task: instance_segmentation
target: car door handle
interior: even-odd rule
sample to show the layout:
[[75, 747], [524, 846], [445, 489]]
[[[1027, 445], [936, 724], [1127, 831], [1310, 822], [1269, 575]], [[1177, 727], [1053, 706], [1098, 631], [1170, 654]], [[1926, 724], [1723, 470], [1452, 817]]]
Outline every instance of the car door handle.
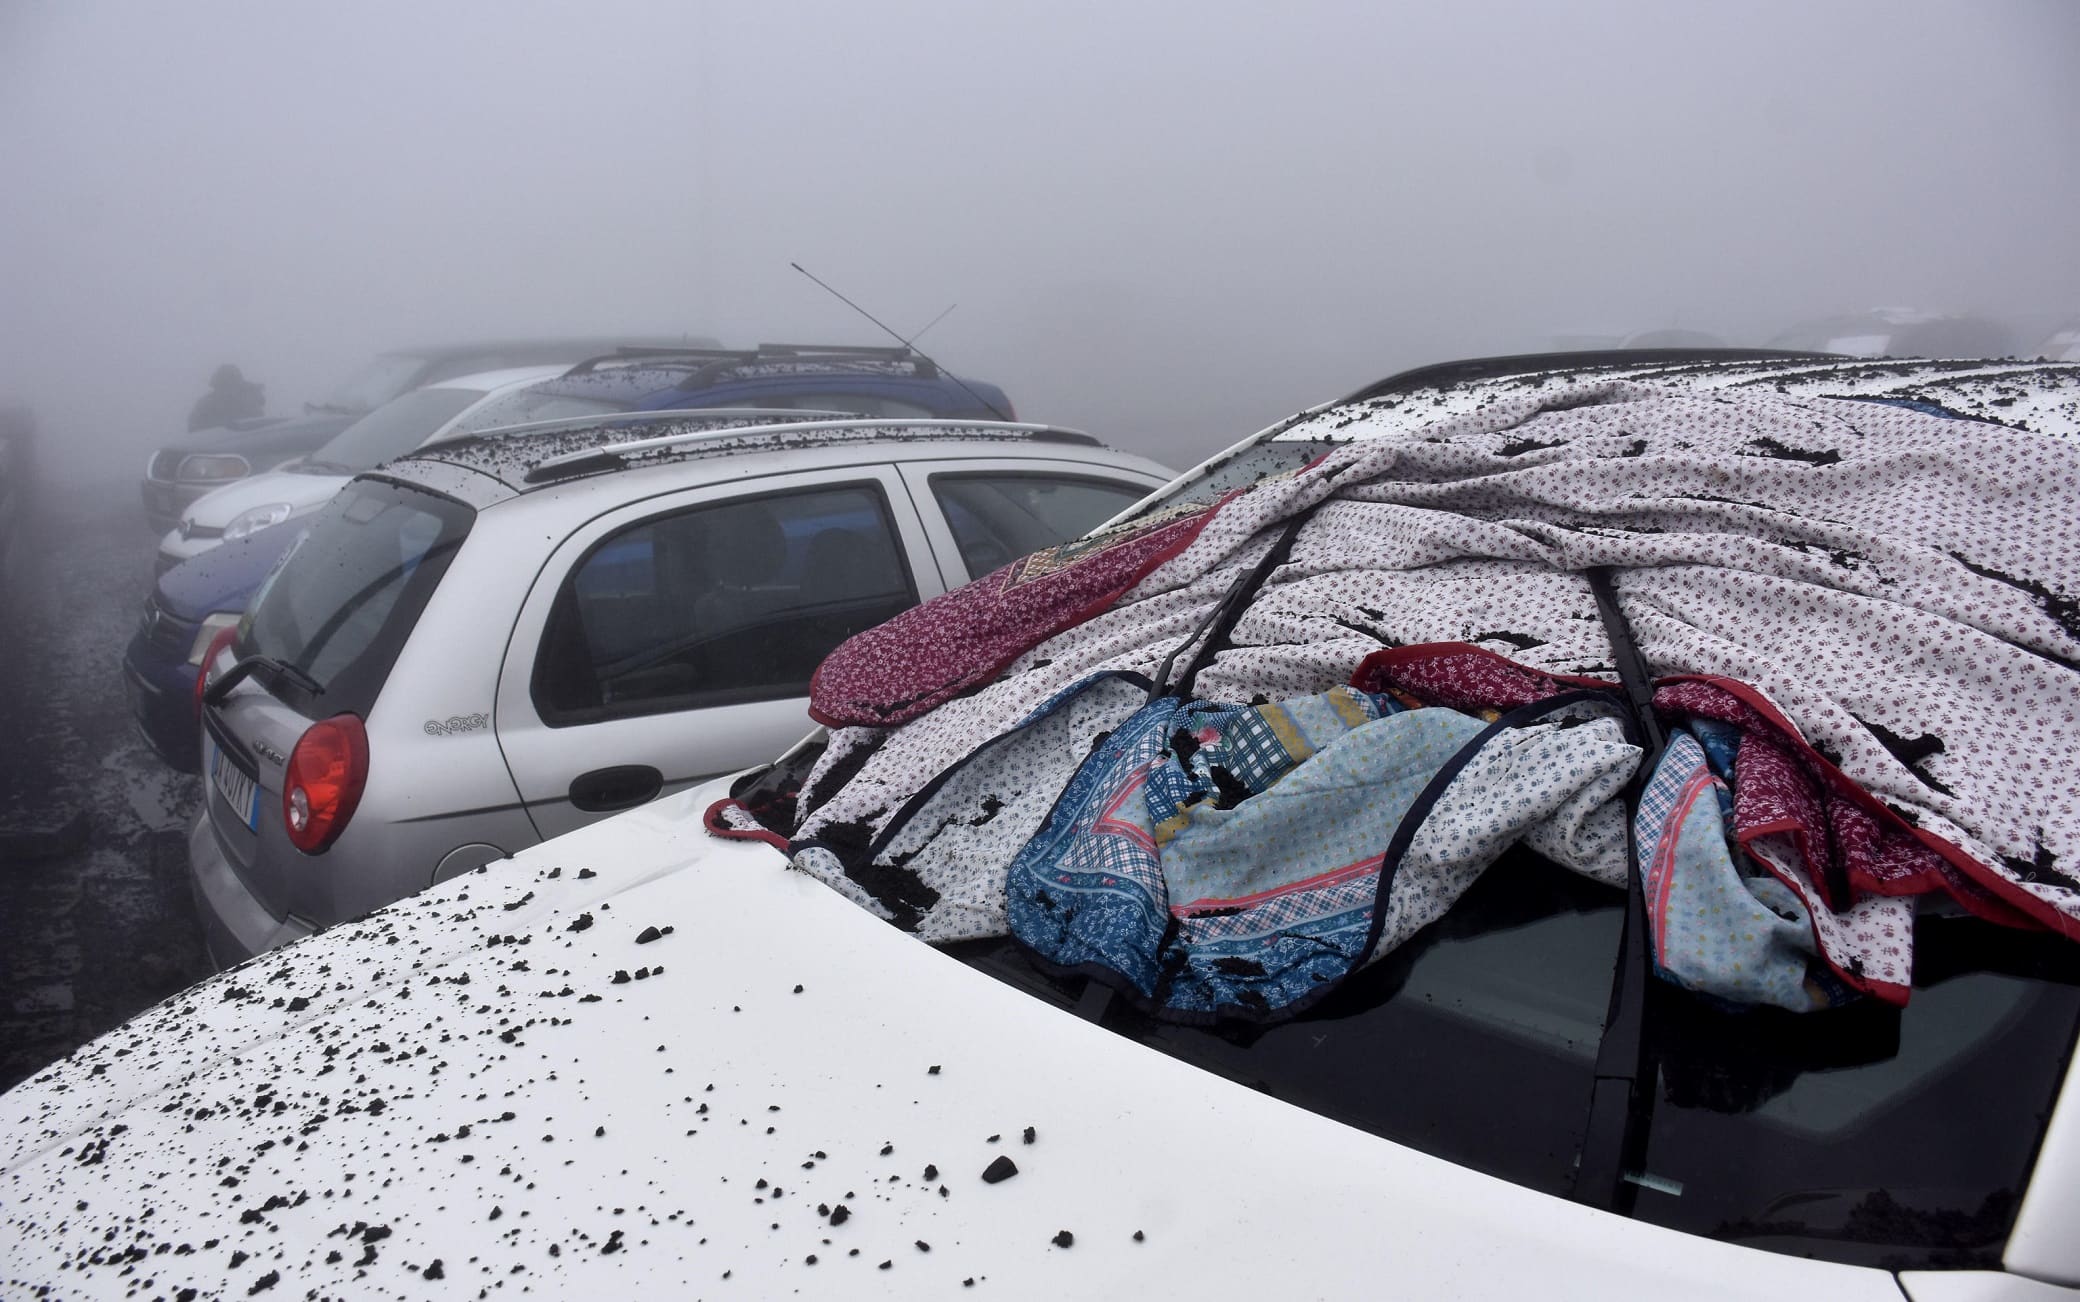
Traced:
[[574, 778], [569, 789], [570, 801], [576, 809], [587, 812], [607, 812], [635, 807], [653, 799], [662, 789], [663, 776], [658, 769], [645, 765], [620, 765], [593, 770]]

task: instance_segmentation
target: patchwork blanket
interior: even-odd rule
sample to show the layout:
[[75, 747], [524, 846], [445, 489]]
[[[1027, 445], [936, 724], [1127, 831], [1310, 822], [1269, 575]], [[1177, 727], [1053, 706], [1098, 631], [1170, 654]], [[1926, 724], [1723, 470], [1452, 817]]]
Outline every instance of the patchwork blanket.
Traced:
[[[936, 670], [850, 698], [857, 719], [924, 689], [938, 704], [896, 726], [840, 726], [803, 793], [790, 844], [795, 865], [931, 939], [1006, 932], [1013, 859], [1045, 827], [1094, 746], [1149, 704], [1145, 678], [1183, 643], [1290, 519], [1312, 512], [1196, 683], [1200, 701], [1257, 705], [1325, 694], [1383, 648], [1406, 681], [1357, 685], [1460, 711], [1507, 709], [1612, 679], [1611, 654], [1582, 571], [1607, 566], [1642, 653], [1661, 681], [1655, 705], [1701, 749], [1712, 736], [1727, 746], [1725, 835], [1739, 890], [1810, 933], [1819, 993], [1771, 996], [1788, 1005], [1832, 998], [1826, 980], [1900, 1000], [1910, 979], [1913, 897], [1937, 891], [1982, 915], [2080, 934], [2080, 818], [2071, 789], [2080, 751], [2080, 457], [2061, 439], [1894, 406], [1743, 391], [1689, 394], [1611, 383], [1524, 393], [1407, 434], [1369, 439], [1347, 409], [1293, 435], [1358, 435], [1303, 471], [1237, 492], [1191, 523], [1189, 544], [1146, 570], [1109, 605], [1023, 633], [1001, 622], [967, 675]], [[1672, 745], [1659, 772], [1681, 797], [1654, 825], [1709, 846], [1695, 754]], [[937, 654], [958, 659], [970, 611], [943, 598], [917, 614], [940, 629]], [[1498, 661], [1530, 680], [1496, 697]], [[918, 817], [927, 786], [939, 804]]]

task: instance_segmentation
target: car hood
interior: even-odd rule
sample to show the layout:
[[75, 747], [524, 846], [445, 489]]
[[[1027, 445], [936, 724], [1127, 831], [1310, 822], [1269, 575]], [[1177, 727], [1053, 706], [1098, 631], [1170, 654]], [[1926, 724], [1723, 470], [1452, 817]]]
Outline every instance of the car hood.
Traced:
[[183, 512], [184, 523], [221, 530], [246, 511], [276, 503], [287, 503], [298, 514], [323, 504], [348, 483], [351, 476], [272, 471], [243, 478], [200, 497]]
[[306, 451], [321, 444], [364, 414], [324, 411], [283, 418], [261, 418], [255, 422], [240, 422], [238, 426], [210, 428], [192, 432], [161, 444], [162, 451], [172, 452], [231, 452], [252, 455]]
[[183, 620], [198, 621], [211, 613], [242, 610], [275, 563], [306, 527], [305, 521], [293, 519], [211, 549], [166, 571], [157, 579], [157, 600], [161, 609]]
[[[152, 1010], [0, 1098], [0, 1278], [77, 1297], [280, 1290], [282, 1296], [426, 1294], [519, 1283], [538, 1296], [915, 1296], [976, 1286], [984, 1297], [1349, 1296], [1383, 1286], [1396, 1293], [1599, 1297], [1899, 1296], [1886, 1273], [1794, 1259], [1684, 1236], [1531, 1192], [1383, 1141], [1166, 1058], [998, 983], [873, 918], [755, 844], [710, 839], [698, 816], [723, 782], [603, 822], [231, 970]], [[984, 1173], [1006, 1160], [1017, 1174], [995, 1183]]]

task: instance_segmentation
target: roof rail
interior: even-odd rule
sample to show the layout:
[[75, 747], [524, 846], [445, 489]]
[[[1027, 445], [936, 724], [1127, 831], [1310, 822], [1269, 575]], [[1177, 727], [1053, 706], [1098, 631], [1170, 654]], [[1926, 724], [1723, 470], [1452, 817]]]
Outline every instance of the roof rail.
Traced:
[[[660, 450], [699, 442], [752, 435], [793, 434], [822, 431], [837, 432], [873, 430], [934, 429], [990, 431], [1025, 434], [1037, 440], [1103, 446], [1095, 437], [1083, 432], [1041, 424], [957, 419], [857, 418], [764, 425], [733, 426], [663, 435], [549, 457], [528, 468], [522, 482], [538, 484], [624, 468], [630, 454]], [[692, 409], [679, 415], [700, 416], [702, 409]]]
[[687, 420], [712, 420], [720, 423], [745, 422], [731, 428], [760, 428], [755, 422], [788, 423], [859, 418], [859, 413], [833, 409], [737, 407], [704, 407], [625, 411], [510, 424], [467, 431], [421, 444], [413, 453], [486, 437], [516, 437], [569, 429], [602, 427], [622, 423], [641, 423], [663, 418]]
[[931, 378], [938, 373], [936, 366], [907, 346], [845, 345], [811, 345], [776, 343], [761, 343], [752, 349], [625, 345], [612, 352], [582, 360], [563, 374], [567, 377], [592, 373], [605, 364], [649, 361], [668, 365], [677, 361], [703, 373], [696, 379], [708, 382], [731, 369], [766, 362], [801, 361], [872, 361], [912, 363], [920, 377]]
[[1420, 389], [1550, 371], [1622, 366], [1689, 365], [1751, 361], [1805, 361], [1820, 362], [1858, 360], [1843, 355], [1762, 348], [1678, 348], [1670, 349], [1610, 349], [1509, 355], [1438, 363], [1403, 371], [1356, 391], [1339, 401], [1354, 402]]

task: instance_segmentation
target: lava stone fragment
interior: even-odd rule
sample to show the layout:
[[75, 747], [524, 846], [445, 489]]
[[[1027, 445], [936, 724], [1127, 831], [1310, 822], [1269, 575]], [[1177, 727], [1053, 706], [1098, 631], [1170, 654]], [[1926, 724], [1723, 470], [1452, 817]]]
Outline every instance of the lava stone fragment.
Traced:
[[649, 926], [639, 933], [635, 940], [636, 944], [648, 944], [660, 938], [662, 934], [656, 926]]
[[994, 1184], [1015, 1176], [1018, 1172], [1018, 1167], [1008, 1156], [1000, 1155], [989, 1164], [980, 1177], [987, 1183]]
[[1023, 1129], [1022, 1136], [1022, 1142], [1026, 1145], [1031, 1145], [1036, 1142], [1037, 1134], [1036, 1127], [1028, 1126]]
[[1055, 1246], [1066, 1249], [1072, 1246], [1074, 1241], [1074, 1234], [1070, 1231], [1065, 1229], [1057, 1232], [1051, 1241]]

